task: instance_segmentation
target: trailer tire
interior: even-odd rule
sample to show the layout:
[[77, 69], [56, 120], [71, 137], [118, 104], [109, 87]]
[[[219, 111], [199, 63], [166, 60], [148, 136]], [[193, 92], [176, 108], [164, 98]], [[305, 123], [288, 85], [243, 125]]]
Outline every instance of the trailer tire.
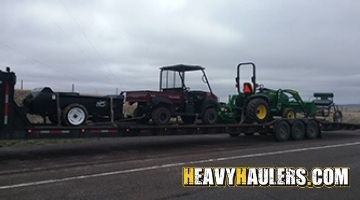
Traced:
[[86, 122], [88, 117], [88, 113], [86, 109], [83, 105], [74, 103], [76, 104], [71, 104], [65, 107], [65, 108], [63, 111], [63, 116], [62, 114], [63, 119], [63, 123], [68, 126], [78, 126], [82, 125]]
[[217, 113], [215, 108], [211, 107], [207, 108], [206, 109], [203, 113], [202, 118], [202, 122], [205, 124], [215, 124], [217, 120]]
[[267, 102], [263, 99], [261, 98], [257, 98], [255, 99], [251, 99], [246, 108], [246, 115], [247, 119], [253, 122], [263, 123], [267, 121], [269, 117], [270, 113], [269, 106]]
[[309, 139], [314, 139], [318, 138], [320, 134], [320, 130], [319, 125], [315, 120], [309, 120], [306, 125], [306, 137]]
[[291, 138], [294, 140], [301, 140], [305, 138], [306, 128], [306, 127], [303, 121], [301, 120], [294, 120], [291, 127]]
[[153, 123], [157, 125], [164, 125], [168, 124], [171, 118], [171, 113], [169, 109], [167, 107], [163, 106], [160, 106], [156, 108], [152, 111], [152, 115], [151, 113]]
[[280, 120], [276, 122], [275, 121], [274, 130], [274, 135], [276, 140], [280, 142], [282, 142], [286, 141], [290, 138], [291, 134], [291, 128], [289, 123], [285, 120]]

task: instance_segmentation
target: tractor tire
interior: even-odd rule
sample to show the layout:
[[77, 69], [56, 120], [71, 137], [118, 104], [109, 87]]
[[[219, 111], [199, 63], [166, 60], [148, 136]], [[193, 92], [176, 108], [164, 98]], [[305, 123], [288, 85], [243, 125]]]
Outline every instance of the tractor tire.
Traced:
[[318, 123], [314, 120], [309, 120], [306, 125], [306, 137], [309, 139], [315, 139], [319, 137], [320, 135], [320, 128]]
[[196, 119], [196, 117], [194, 116], [181, 116], [181, 118], [184, 124], [194, 124]]
[[171, 118], [171, 114], [170, 110], [167, 107], [161, 106], [156, 108], [152, 111], [152, 115], [151, 113], [153, 123], [157, 125], [164, 125], [168, 124]]
[[296, 119], [296, 113], [294, 109], [290, 108], [286, 108], [286, 110], [285, 108], [282, 114], [282, 117], [286, 119]]
[[202, 122], [205, 124], [215, 124], [217, 121], [217, 113], [215, 108], [209, 107], [211, 108], [207, 108], [203, 113], [202, 118]]
[[339, 111], [335, 111], [333, 115], [333, 122], [338, 123], [342, 123], [343, 117], [343, 116], [342, 112], [338, 110]]
[[67, 126], [78, 126], [82, 125], [86, 122], [88, 117], [88, 113], [86, 109], [83, 105], [74, 103], [76, 104], [71, 104], [66, 107], [65, 108], [62, 113], [62, 117], [63, 123]]
[[289, 123], [285, 120], [280, 120], [276, 122], [274, 126], [274, 135], [276, 140], [280, 142], [288, 141], [291, 135], [291, 128]]
[[306, 128], [305, 123], [301, 120], [294, 120], [291, 127], [291, 138], [294, 140], [301, 140], [305, 138]]
[[256, 99], [252, 99], [248, 104], [246, 110], [246, 117], [250, 122], [254, 122], [263, 123], [267, 121], [269, 117], [270, 113], [269, 105], [268, 104], [264, 99], [258, 98]]

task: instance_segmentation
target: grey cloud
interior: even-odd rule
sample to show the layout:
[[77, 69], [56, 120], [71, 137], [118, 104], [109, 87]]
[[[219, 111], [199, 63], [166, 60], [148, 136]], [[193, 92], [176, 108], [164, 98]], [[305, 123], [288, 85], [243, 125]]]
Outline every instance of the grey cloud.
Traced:
[[158, 89], [158, 70], [160, 66], [179, 63], [198, 64], [206, 67], [214, 92], [225, 101], [228, 94], [235, 93], [234, 82], [237, 64], [242, 61], [254, 61], [258, 67], [258, 81], [270, 88], [291, 88], [299, 90], [306, 100], [316, 91], [328, 91], [335, 92], [336, 100], [341, 103], [360, 103], [360, 78], [358, 55], [360, 45], [359, 2], [354, 0], [294, 1], [277, 0], [271, 1], [237, 1], [233, 0], [223, 1], [193, 1], [181, 0], [167, 1], [163, 0], [153, 1], [72, 1], [68, 0], [48, 1], [17, 1], [3, 0], [0, 9], [0, 66], [10, 66], [16, 71], [19, 78], [24, 80], [27, 88], [49, 85], [59, 90], [69, 90], [74, 82], [79, 92], [102, 94], [113, 93], [117, 87], [121, 90], [144, 89]]

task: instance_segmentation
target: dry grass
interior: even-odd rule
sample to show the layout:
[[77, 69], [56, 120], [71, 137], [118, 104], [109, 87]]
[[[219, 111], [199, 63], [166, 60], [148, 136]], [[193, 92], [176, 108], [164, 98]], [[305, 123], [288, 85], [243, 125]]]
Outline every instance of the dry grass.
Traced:
[[21, 106], [24, 104], [22, 103], [24, 98], [30, 93], [30, 90], [15, 90], [14, 96], [14, 100], [17, 104], [17, 105]]
[[353, 123], [360, 124], [360, 112], [354, 112], [356, 111], [350, 112], [352, 111], [345, 111], [347, 112], [343, 112], [343, 122], [349, 123]]

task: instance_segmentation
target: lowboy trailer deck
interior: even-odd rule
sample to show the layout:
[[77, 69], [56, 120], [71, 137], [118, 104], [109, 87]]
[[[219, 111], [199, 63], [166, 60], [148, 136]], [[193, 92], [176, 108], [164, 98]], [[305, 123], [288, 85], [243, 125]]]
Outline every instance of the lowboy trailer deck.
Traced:
[[[261, 124], [253, 123], [255, 124], [234, 123], [228, 124], [224, 123], [220, 124], [193, 124], [189, 125], [185, 124], [154, 125], [148, 124], [138, 124], [135, 120], [131, 121], [124, 119], [120, 120], [116, 119], [112, 115], [108, 122], [94, 122], [79, 126], [64, 126], [59, 123], [55, 125], [49, 124], [32, 124], [26, 115], [30, 114], [22, 107], [17, 105], [14, 99], [14, 91], [16, 80], [15, 72], [11, 72], [8, 67], [5, 72], [0, 70], [0, 139], [17, 138], [63, 137], [81, 137], [94, 136], [98, 137], [107, 136], [129, 136], [152, 135], [174, 135], [197, 134], [217, 134], [224, 133], [229, 134], [234, 137], [243, 133], [247, 135], [251, 135], [255, 133], [264, 134], [272, 134], [279, 141], [285, 141], [291, 139], [295, 140], [321, 138], [321, 131], [330, 130], [351, 130], [360, 129], [360, 124], [335, 123], [311, 119], [276, 119], [272, 121]], [[115, 111], [111, 109], [111, 114]]]

